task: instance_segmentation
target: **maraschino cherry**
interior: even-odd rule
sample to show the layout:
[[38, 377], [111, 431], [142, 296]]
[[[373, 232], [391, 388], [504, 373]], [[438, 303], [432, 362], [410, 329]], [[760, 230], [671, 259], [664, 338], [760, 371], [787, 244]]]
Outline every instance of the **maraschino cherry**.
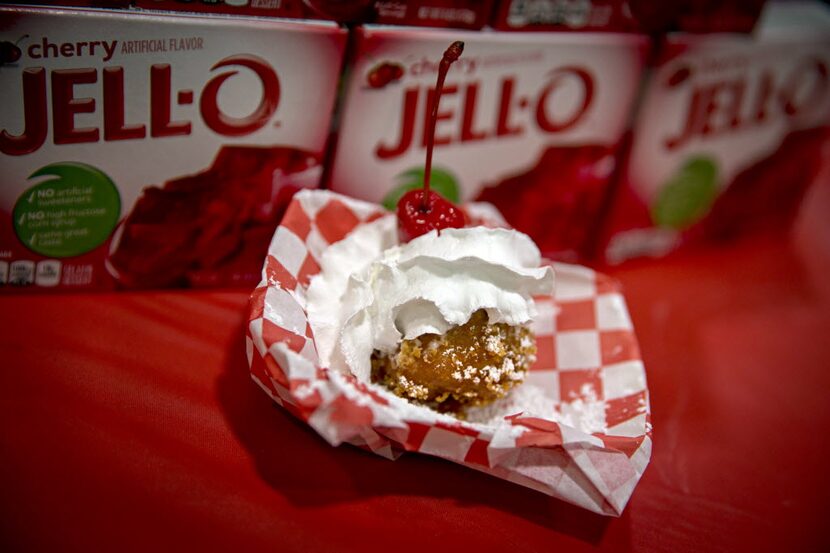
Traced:
[[439, 103], [446, 74], [451, 64], [458, 59], [463, 51], [464, 43], [456, 40], [444, 53], [439, 65], [437, 82], [434, 100], [428, 122], [424, 184], [423, 189], [409, 191], [401, 197], [397, 205], [398, 231], [400, 241], [405, 242], [434, 230], [439, 231], [446, 228], [462, 228], [465, 223], [464, 213], [457, 207], [430, 189], [431, 166], [436, 122]]

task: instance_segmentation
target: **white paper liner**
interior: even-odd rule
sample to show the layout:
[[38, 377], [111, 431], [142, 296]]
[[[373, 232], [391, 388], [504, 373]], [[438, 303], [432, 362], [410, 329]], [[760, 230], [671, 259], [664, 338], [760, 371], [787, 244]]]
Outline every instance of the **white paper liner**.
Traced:
[[[405, 450], [438, 456], [551, 495], [598, 513], [618, 516], [625, 506], [651, 457], [650, 413], [644, 368], [620, 287], [614, 280], [584, 267], [554, 263], [558, 285], [553, 297], [536, 298], [539, 315], [532, 325], [537, 336], [538, 358], [522, 385], [497, 404], [471, 413], [471, 421], [462, 421], [410, 403], [379, 387], [319, 366], [314, 340], [305, 310], [305, 294], [310, 278], [319, 272], [318, 260], [327, 246], [343, 238], [356, 226], [386, 214], [382, 207], [324, 191], [301, 191], [295, 196], [273, 238], [263, 269], [263, 280], [251, 296], [247, 341], [248, 357], [253, 379], [279, 404], [310, 425], [330, 444], [350, 443], [393, 460]], [[473, 223], [504, 227], [504, 222], [492, 206], [472, 205], [465, 207]]]

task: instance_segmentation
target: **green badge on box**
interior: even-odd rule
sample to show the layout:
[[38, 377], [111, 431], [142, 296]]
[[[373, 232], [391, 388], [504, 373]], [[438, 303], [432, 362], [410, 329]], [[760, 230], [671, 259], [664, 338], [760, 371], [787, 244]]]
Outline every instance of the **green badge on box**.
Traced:
[[710, 209], [718, 193], [717, 184], [717, 166], [711, 158], [701, 156], [689, 159], [671, 178], [662, 189], [651, 211], [652, 219], [659, 226], [668, 227], [679, 230], [685, 229], [702, 218]]
[[48, 176], [52, 177], [26, 190], [18, 199], [13, 212], [14, 227], [19, 240], [33, 252], [46, 256], [59, 258], [75, 256], [91, 251], [107, 240], [118, 222], [120, 215], [121, 204], [119, 192], [110, 178], [98, 169], [87, 164], [72, 162], [62, 162], [48, 165], [34, 172], [29, 178]]

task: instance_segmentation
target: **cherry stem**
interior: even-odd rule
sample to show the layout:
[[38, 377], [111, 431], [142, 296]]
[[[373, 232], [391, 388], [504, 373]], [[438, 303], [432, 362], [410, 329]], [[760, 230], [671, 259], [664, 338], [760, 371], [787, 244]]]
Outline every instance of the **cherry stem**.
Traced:
[[431, 169], [435, 130], [440, 99], [442, 93], [444, 81], [450, 65], [460, 57], [463, 51], [464, 43], [460, 41], [456, 41], [451, 44], [444, 53], [439, 65], [437, 81], [431, 113], [428, 121], [426, 154], [424, 184], [424, 191], [422, 199], [422, 209], [425, 213], [429, 211], [429, 205], [428, 201], [430, 189]]
[[18, 39], [14, 44], [16, 46], [18, 45], [20, 41], [24, 39], [29, 37], [29, 35], [27, 34], [25, 34], [19, 38]]

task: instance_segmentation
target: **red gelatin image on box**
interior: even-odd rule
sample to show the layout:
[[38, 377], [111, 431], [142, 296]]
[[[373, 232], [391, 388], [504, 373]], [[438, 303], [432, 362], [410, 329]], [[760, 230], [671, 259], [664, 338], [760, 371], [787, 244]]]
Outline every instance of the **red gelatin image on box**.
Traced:
[[494, 204], [508, 220], [513, 221], [516, 229], [533, 236], [541, 250], [551, 252], [579, 252], [589, 243], [592, 226], [585, 224], [599, 212], [607, 191], [607, 183], [615, 167], [614, 149], [606, 146], [565, 146], [547, 148], [535, 166], [526, 172], [507, 178], [494, 186], [483, 188], [477, 199]]
[[266, 253], [271, 237], [293, 194], [301, 188], [312, 187], [319, 179], [321, 168], [316, 157], [293, 148], [256, 148], [224, 147], [210, 168], [197, 174], [168, 181], [161, 187], [146, 188], [115, 235], [107, 265], [119, 284], [132, 288], [146, 288], [176, 286], [224, 286], [258, 281], [259, 265]]
[[690, 230], [690, 234], [699, 232], [703, 238], [713, 240], [727, 240], [749, 232], [781, 229], [789, 226], [796, 216], [802, 199], [807, 189], [819, 176], [823, 166], [823, 148], [830, 143], [830, 126], [790, 132], [776, 151], [739, 173], [725, 191], [718, 196], [706, 217]]

